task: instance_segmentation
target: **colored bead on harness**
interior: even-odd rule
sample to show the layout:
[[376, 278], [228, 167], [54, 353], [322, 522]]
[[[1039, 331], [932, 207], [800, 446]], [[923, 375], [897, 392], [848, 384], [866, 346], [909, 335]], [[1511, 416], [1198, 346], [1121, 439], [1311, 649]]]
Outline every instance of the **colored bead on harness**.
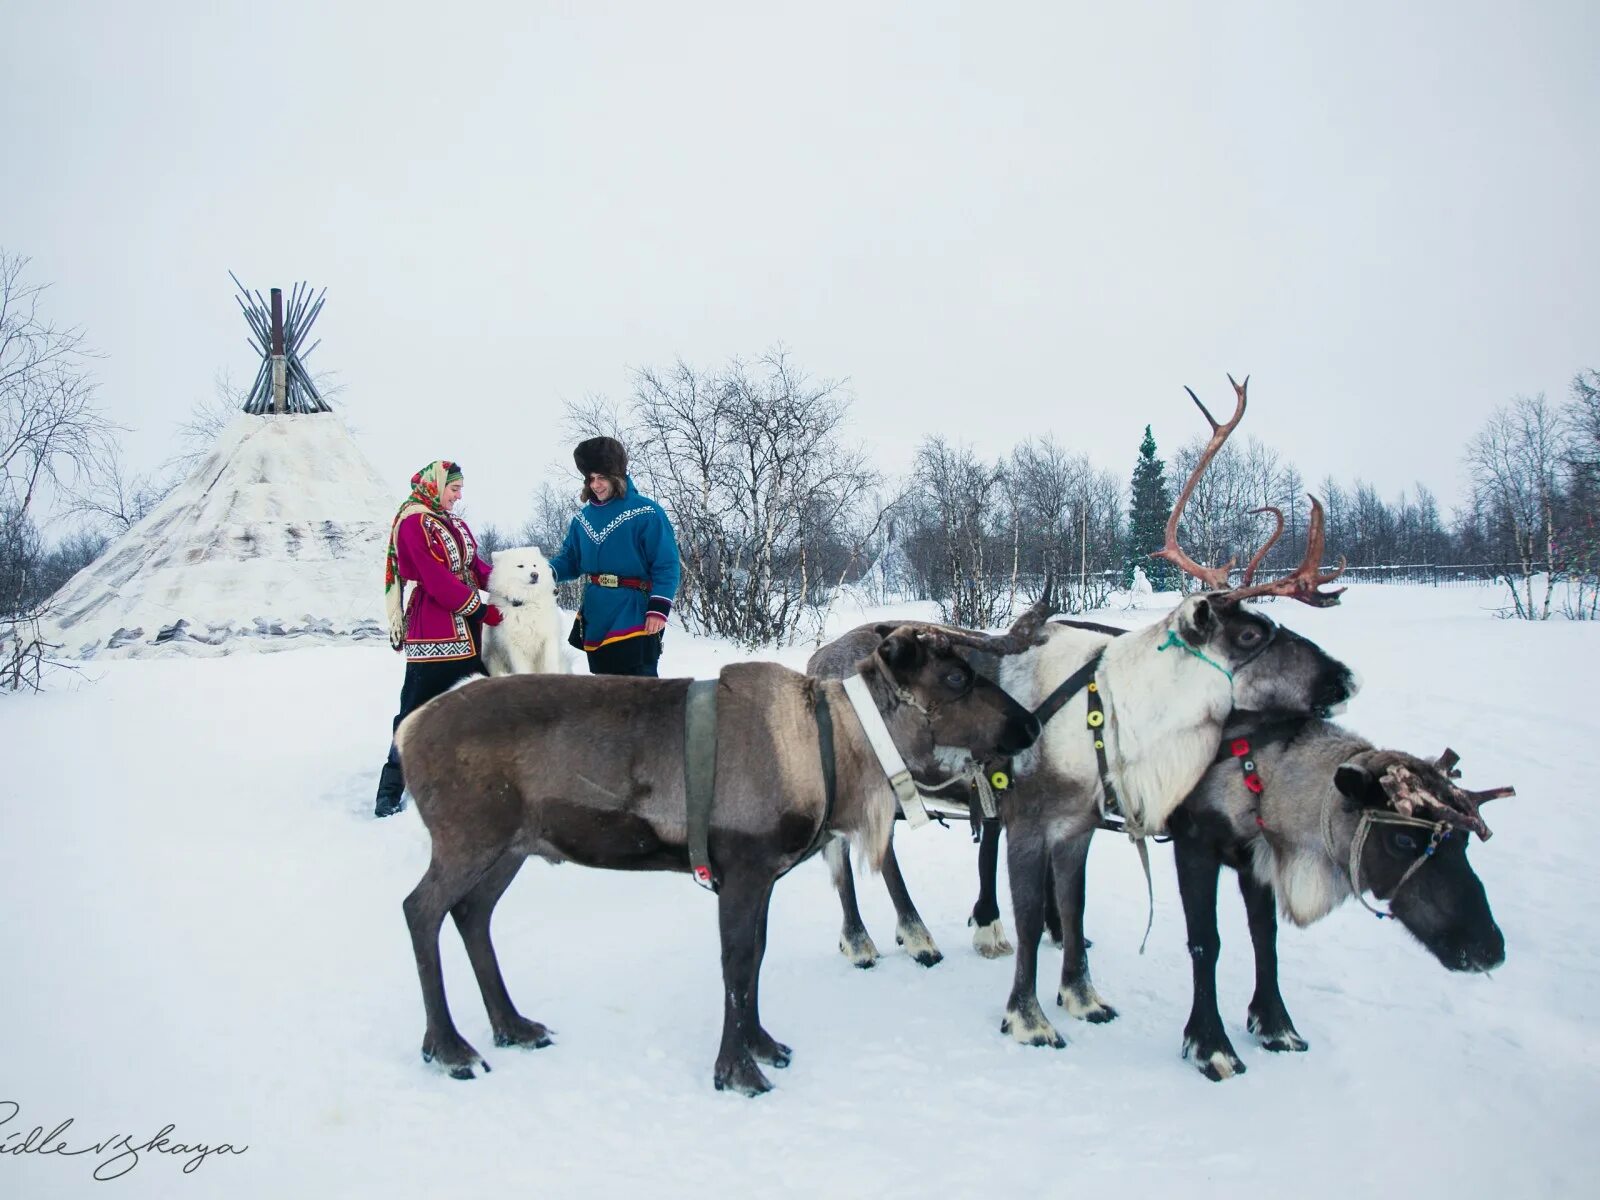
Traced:
[[1264, 791], [1264, 783], [1258, 772], [1257, 765], [1252, 755], [1252, 749], [1247, 738], [1239, 737], [1232, 740], [1229, 748], [1231, 756], [1238, 760], [1243, 776], [1244, 785], [1257, 799], [1254, 821], [1257, 827], [1264, 830], [1266, 826], [1260, 810], [1260, 798]]

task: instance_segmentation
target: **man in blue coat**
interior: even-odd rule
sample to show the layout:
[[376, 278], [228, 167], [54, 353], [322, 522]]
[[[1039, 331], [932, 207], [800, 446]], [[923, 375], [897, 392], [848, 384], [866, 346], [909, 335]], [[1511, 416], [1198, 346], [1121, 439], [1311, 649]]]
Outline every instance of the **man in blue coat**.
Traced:
[[571, 522], [561, 549], [549, 559], [556, 581], [584, 580], [580, 613], [581, 647], [586, 653], [592, 674], [656, 676], [665, 625], [679, 585], [680, 569], [675, 535], [665, 511], [653, 500], [638, 493], [628, 472], [627, 450], [613, 437], [594, 437], [581, 442], [574, 451], [575, 466], [584, 479], [584, 506]]

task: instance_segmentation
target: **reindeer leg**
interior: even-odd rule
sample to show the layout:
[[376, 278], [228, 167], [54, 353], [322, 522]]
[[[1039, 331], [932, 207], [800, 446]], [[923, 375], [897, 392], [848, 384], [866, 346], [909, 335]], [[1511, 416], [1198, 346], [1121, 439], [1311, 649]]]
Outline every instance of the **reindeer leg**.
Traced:
[[901, 873], [891, 839], [882, 867], [882, 876], [897, 914], [896, 943], [904, 946], [919, 965], [930, 967], [942, 961], [943, 956], [916, 909]]
[[1043, 892], [1046, 901], [1043, 915], [1045, 931], [1055, 947], [1063, 947], [1065, 943], [1065, 935], [1063, 929], [1062, 909], [1057, 899], [1058, 886], [1057, 881], [1058, 876], [1053, 860], [1046, 859], [1046, 874]]
[[764, 904], [760, 909], [750, 1007], [750, 1031], [747, 1037], [747, 1045], [752, 1056], [759, 1062], [781, 1069], [787, 1067], [793, 1058], [791, 1048], [775, 1040], [762, 1026], [759, 1015], [759, 996], [760, 972], [766, 946], [769, 905]]
[[987, 818], [982, 821], [979, 854], [979, 893], [968, 924], [974, 927], [973, 944], [978, 953], [987, 958], [1005, 957], [1014, 953], [1014, 948], [1007, 939], [998, 905], [997, 882], [998, 853], [1002, 826], [999, 818]]
[[1046, 1018], [1037, 998], [1037, 962], [1046, 900], [1044, 892], [1048, 849], [1044, 829], [1013, 824], [1007, 828], [1007, 862], [1017, 939], [1014, 982], [1000, 1029], [1024, 1045], [1065, 1047], [1065, 1040]]
[[722, 1039], [714, 1071], [714, 1086], [719, 1090], [731, 1089], [752, 1097], [770, 1090], [772, 1086], [757, 1065], [749, 1044], [759, 1027], [755, 1006], [760, 934], [773, 883], [772, 876], [729, 872], [719, 892], [719, 922], [721, 937], [725, 1012]]
[[1223, 1029], [1216, 998], [1216, 965], [1221, 946], [1217, 925], [1217, 887], [1221, 862], [1214, 848], [1192, 831], [1185, 836], [1175, 836], [1173, 842], [1180, 891], [1186, 919], [1188, 946], [1192, 961], [1193, 993], [1191, 1012], [1184, 1031], [1183, 1053], [1207, 1078], [1217, 1082], [1246, 1071]]
[[551, 1044], [550, 1031], [542, 1024], [526, 1019], [517, 1012], [503, 980], [490, 935], [490, 922], [494, 908], [524, 862], [524, 857], [516, 851], [507, 851], [451, 910], [475, 974], [492, 1026], [496, 1045], [542, 1048]]
[[1064, 936], [1063, 975], [1056, 1001], [1073, 1017], [1093, 1023], [1105, 1023], [1117, 1018], [1117, 1011], [1103, 1001], [1092, 984], [1083, 932], [1083, 916], [1086, 892], [1086, 862], [1093, 833], [1092, 829], [1074, 837], [1063, 839], [1055, 845], [1051, 859], [1056, 883], [1055, 897], [1046, 900], [1057, 908]]
[[1247, 870], [1239, 870], [1238, 878], [1246, 909], [1255, 958], [1256, 978], [1255, 992], [1248, 1008], [1247, 1028], [1260, 1039], [1264, 1048], [1273, 1051], [1305, 1051], [1310, 1047], [1295, 1029], [1279, 990], [1276, 945], [1277, 926], [1274, 895], [1270, 886], [1262, 883]]
[[859, 908], [849, 856], [849, 842], [843, 838], [835, 837], [828, 842], [824, 851], [840, 901], [843, 919], [839, 943], [840, 952], [856, 967], [865, 969], [873, 967], [878, 959], [878, 952], [864, 925]]
[[424, 877], [402, 903], [412, 940], [427, 1019], [422, 1048], [423, 1061], [437, 1061], [454, 1079], [473, 1079], [478, 1072], [488, 1073], [489, 1066], [454, 1026], [445, 994], [439, 955], [439, 934], [445, 914], [473, 888], [490, 864], [479, 857], [462, 862], [446, 862], [436, 852]]

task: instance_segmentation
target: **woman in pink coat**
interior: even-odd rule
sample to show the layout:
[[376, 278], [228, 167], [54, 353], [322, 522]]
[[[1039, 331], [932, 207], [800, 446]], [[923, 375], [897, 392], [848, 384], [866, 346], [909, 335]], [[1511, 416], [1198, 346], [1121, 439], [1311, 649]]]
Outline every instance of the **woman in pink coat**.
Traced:
[[[492, 568], [478, 555], [476, 540], [465, 522], [452, 514], [464, 486], [459, 465], [441, 459], [426, 465], [411, 478], [411, 493], [394, 518], [386, 557], [385, 599], [392, 646], [406, 655], [406, 671], [394, 729], [406, 715], [468, 676], [487, 673], [481, 658], [483, 625], [499, 624], [500, 613], [480, 596]], [[374, 816], [387, 817], [403, 809], [403, 776], [392, 740], [377, 790]]]

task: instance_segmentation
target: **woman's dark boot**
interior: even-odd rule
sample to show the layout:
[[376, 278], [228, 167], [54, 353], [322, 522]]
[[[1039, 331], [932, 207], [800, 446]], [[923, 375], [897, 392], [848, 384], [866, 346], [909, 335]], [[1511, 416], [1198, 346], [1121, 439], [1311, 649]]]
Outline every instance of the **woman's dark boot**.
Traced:
[[386, 762], [383, 767], [377, 791], [374, 813], [375, 817], [380, 818], [399, 813], [404, 806], [403, 790], [404, 784], [401, 768], [396, 762]]

